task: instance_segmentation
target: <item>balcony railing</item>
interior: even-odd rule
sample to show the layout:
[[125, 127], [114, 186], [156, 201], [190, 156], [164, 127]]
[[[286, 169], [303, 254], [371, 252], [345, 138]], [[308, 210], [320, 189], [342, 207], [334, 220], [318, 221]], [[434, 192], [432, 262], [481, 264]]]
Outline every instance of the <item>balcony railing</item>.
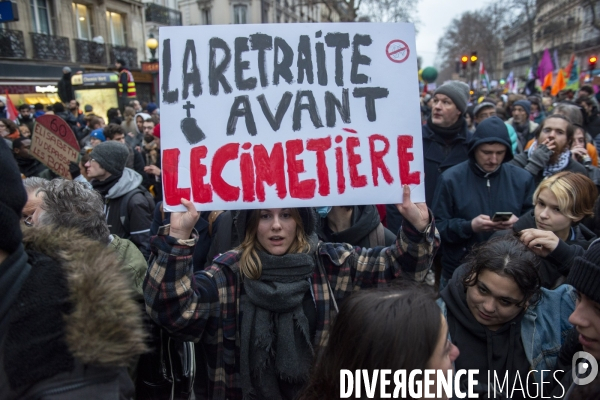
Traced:
[[64, 61], [71, 61], [69, 39], [65, 37], [61, 37], [50, 35], [41, 34], [30, 32], [33, 48], [33, 57], [37, 59]]
[[146, 22], [154, 22], [158, 24], [169, 26], [182, 26], [182, 16], [180, 11], [166, 7], [153, 3], [148, 3], [145, 10], [146, 16]]
[[116, 46], [110, 46], [110, 64], [114, 64], [117, 59], [121, 59], [125, 61], [128, 69], [134, 68], [138, 68], [137, 51], [135, 48]]
[[76, 62], [87, 64], [107, 64], [106, 49], [105, 44], [102, 44], [91, 41], [76, 39], [74, 39], [76, 54]]
[[25, 58], [26, 55], [25, 50], [24, 37], [21, 31], [5, 29], [0, 29], [0, 57]]

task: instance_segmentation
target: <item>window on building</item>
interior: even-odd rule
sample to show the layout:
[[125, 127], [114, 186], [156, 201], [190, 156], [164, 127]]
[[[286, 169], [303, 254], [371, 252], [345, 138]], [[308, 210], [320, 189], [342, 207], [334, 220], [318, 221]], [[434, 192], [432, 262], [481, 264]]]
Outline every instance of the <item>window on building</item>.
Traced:
[[210, 8], [207, 8], [203, 9], [203, 24], [208, 25], [212, 25], [211, 13], [211, 9]]
[[120, 14], [108, 11], [107, 10], [106, 15], [107, 23], [109, 34], [110, 43], [117, 46], [124, 46], [126, 45], [124, 25], [123, 16]]
[[246, 19], [247, 11], [247, 6], [245, 5], [234, 5], [234, 24], [246, 24], [247, 22], [247, 17]]
[[91, 18], [91, 14], [87, 6], [79, 4], [73, 3], [73, 9], [76, 21], [77, 31], [77, 38], [84, 40], [92, 40]]
[[50, 22], [51, 21], [50, 17], [49, 2], [48, 0], [30, 0], [31, 13], [32, 19], [32, 27], [34, 32], [48, 35], [52, 34], [52, 30]]

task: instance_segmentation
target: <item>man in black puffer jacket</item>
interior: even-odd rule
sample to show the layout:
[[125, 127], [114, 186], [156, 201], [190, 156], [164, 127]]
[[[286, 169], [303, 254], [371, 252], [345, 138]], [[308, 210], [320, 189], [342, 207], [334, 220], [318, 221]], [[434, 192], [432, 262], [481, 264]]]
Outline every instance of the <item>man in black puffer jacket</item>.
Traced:
[[[469, 136], [464, 116], [469, 98], [469, 86], [461, 81], [450, 81], [439, 87], [434, 93], [432, 110], [427, 122], [422, 128], [425, 183], [425, 196], [427, 206], [432, 207], [436, 185], [439, 177], [443, 171], [468, 159], [468, 144]], [[386, 205], [386, 219], [388, 229], [396, 234], [401, 226], [402, 218], [395, 205]]]

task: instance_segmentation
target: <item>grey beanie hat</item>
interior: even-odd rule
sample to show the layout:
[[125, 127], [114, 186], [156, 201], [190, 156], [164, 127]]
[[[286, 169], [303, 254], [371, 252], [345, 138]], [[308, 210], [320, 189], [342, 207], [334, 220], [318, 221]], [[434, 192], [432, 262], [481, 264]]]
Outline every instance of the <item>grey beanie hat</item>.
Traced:
[[440, 86], [434, 93], [434, 95], [438, 94], [442, 94], [448, 96], [453, 102], [463, 115], [466, 110], [470, 95], [470, 91], [469, 87], [466, 83], [459, 81], [449, 81]]
[[496, 105], [490, 102], [482, 102], [475, 107], [474, 110], [473, 114], [476, 119], [477, 115], [482, 109], [492, 107], [495, 111]]
[[112, 175], [121, 175], [126, 165], [127, 159], [129, 155], [129, 151], [126, 145], [119, 142], [111, 141], [107, 141], [97, 145], [92, 151], [90, 155], [100, 166]]
[[67, 66], [63, 67], [63, 70], [62, 70], [64, 74], [69, 73], [71, 73], [71, 68]]
[[519, 100], [513, 103], [513, 108], [516, 106], [521, 106], [529, 117], [531, 110], [531, 102], [528, 100]]

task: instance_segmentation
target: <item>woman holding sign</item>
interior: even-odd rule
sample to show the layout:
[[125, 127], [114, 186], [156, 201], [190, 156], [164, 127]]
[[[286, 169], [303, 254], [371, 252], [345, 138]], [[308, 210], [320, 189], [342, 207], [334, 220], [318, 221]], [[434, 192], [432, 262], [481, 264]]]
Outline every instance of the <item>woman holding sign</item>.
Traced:
[[439, 244], [432, 216], [424, 203], [412, 204], [409, 186], [404, 186], [403, 203], [397, 206], [405, 221], [393, 246], [370, 249], [353, 247], [347, 244], [319, 243], [314, 233], [316, 217], [311, 208], [266, 209], [242, 211], [238, 217], [238, 230], [243, 240], [239, 247], [216, 258], [212, 266], [194, 275], [192, 261], [195, 242], [192, 230], [199, 216], [192, 203], [181, 199], [188, 212], [171, 214], [171, 226], [163, 227], [152, 241], [152, 257], [144, 285], [147, 310], [153, 320], [180, 338], [201, 343], [206, 354], [209, 381], [206, 396], [212, 399], [260, 398], [265, 399], [293, 399], [307, 381], [314, 355], [327, 343], [331, 319], [336, 313], [337, 303], [356, 290], [384, 285], [401, 275], [410, 279], [423, 280]]

